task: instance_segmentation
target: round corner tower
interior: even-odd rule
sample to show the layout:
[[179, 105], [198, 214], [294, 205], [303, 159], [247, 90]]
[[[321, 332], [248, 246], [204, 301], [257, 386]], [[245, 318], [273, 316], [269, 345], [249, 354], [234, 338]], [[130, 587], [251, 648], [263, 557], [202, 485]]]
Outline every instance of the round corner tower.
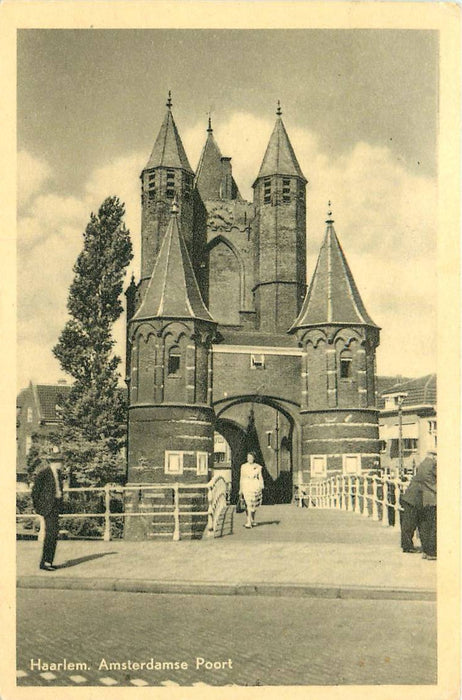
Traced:
[[337, 474], [357, 474], [372, 467], [379, 454], [378, 410], [376, 406], [375, 365], [375, 352], [379, 342], [379, 328], [367, 313], [334, 229], [333, 220], [329, 211], [326, 232], [311, 283], [301, 311], [290, 332], [296, 333], [302, 352], [302, 390], [301, 394], [302, 458], [300, 481], [305, 482]]
[[178, 208], [174, 202], [170, 220], [150, 280], [139, 308], [130, 320], [129, 337], [131, 348], [130, 364], [128, 478], [129, 483], [208, 482], [213, 451], [212, 360], [211, 345], [216, 326], [202, 300], [185, 242], [182, 236], [178, 220]]

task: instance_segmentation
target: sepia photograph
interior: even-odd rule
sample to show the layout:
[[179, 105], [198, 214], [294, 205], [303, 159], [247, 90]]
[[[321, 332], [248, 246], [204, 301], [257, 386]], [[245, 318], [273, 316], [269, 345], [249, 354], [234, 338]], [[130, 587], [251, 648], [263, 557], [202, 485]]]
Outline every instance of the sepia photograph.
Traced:
[[[9, 378], [16, 396], [15, 454], [9, 483], [16, 510], [12, 517], [16, 691], [68, 688], [130, 689], [134, 692], [239, 693], [242, 688], [292, 687], [295, 692], [369, 686], [369, 698], [386, 685], [394, 697], [447, 698], [458, 692], [457, 669], [452, 665], [452, 686], [440, 659], [447, 642], [445, 620], [457, 619], [458, 516], [453, 495], [459, 488], [457, 397], [449, 419], [446, 368], [453, 362], [453, 389], [458, 384], [458, 340], [446, 347], [458, 297], [442, 307], [441, 283], [458, 281], [457, 229], [442, 231], [444, 124], [442, 108], [448, 84], [442, 73], [443, 39], [437, 22], [341, 24], [334, 15], [349, 3], [330, 3], [329, 22], [284, 23], [281, 4], [272, 24], [219, 22], [175, 23], [151, 3], [149, 23], [85, 22], [28, 23], [15, 29], [16, 159], [16, 370]], [[457, 193], [457, 158], [453, 170], [452, 193]], [[297, 3], [309, 16], [316, 3]], [[454, 424], [452, 452], [446, 437]]]

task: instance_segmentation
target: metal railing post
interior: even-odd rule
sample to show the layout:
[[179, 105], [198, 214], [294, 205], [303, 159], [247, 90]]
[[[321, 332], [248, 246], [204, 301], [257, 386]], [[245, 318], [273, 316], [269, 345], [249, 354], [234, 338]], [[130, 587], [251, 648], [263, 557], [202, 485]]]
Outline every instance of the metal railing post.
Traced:
[[383, 479], [383, 485], [382, 508], [382, 526], [387, 527], [389, 526], [388, 513], [388, 481], [385, 479]]
[[395, 497], [394, 510], [395, 515], [394, 520], [394, 528], [400, 528], [400, 493], [399, 483], [397, 479], [394, 483], [394, 493]]
[[355, 474], [352, 478], [354, 491], [354, 507], [353, 509], [356, 514], [361, 513], [360, 504], [360, 476]]
[[179, 482], [175, 483], [173, 488], [174, 494], [174, 524], [173, 541], [180, 541], [180, 519], [179, 496]]
[[340, 494], [339, 477], [337, 474], [335, 477], [335, 505], [336, 509], [340, 509], [341, 507], [341, 498]]
[[110, 541], [111, 539], [110, 511], [110, 487], [108, 483], [104, 487], [105, 510], [104, 514], [105, 522], [103, 538], [104, 541]]
[[208, 491], [208, 504], [207, 527], [207, 532], [209, 537], [214, 535], [213, 530], [214, 530], [213, 523], [213, 485], [209, 484]]
[[369, 477], [366, 475], [362, 475], [363, 485], [363, 502], [362, 517], [370, 517], [369, 510], [369, 499], [368, 495], [369, 485], [369, 480], [368, 482]]
[[377, 477], [373, 475], [372, 480], [372, 520], [377, 521], [379, 520], [378, 512], [377, 489]]

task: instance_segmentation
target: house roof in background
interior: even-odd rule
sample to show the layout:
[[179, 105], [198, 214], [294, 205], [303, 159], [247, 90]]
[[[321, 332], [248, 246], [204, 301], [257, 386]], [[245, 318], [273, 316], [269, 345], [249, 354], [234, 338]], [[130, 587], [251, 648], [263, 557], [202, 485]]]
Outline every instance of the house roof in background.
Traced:
[[403, 402], [403, 406], [432, 405], [436, 405], [437, 401], [437, 379], [436, 374], [430, 374], [422, 377], [410, 379], [403, 379], [382, 389], [379, 393], [379, 408], [385, 408], [385, 396], [401, 392], [407, 394]]

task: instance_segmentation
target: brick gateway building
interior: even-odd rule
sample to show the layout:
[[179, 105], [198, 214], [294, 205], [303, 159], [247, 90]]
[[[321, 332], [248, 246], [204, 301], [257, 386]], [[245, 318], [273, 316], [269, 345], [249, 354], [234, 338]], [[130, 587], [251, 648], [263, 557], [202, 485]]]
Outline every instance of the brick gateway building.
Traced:
[[328, 213], [326, 233], [310, 285], [306, 286], [306, 180], [294, 153], [278, 107], [275, 125], [253, 187], [253, 203], [243, 200], [232, 174], [231, 158], [222, 156], [209, 119], [206, 139], [196, 173], [191, 168], [174, 121], [170, 96], [166, 113], [150, 157], [141, 175], [142, 223], [141, 279], [127, 288], [127, 382], [129, 390], [128, 453], [128, 483], [206, 482], [223, 464], [213, 462], [214, 430], [225, 438], [232, 452], [228, 473], [236, 492], [240, 466], [251, 443], [263, 460], [269, 501], [290, 501], [294, 484], [336, 473], [357, 473], [371, 468], [380, 451], [376, 402], [375, 353], [380, 331], [365, 309]]

